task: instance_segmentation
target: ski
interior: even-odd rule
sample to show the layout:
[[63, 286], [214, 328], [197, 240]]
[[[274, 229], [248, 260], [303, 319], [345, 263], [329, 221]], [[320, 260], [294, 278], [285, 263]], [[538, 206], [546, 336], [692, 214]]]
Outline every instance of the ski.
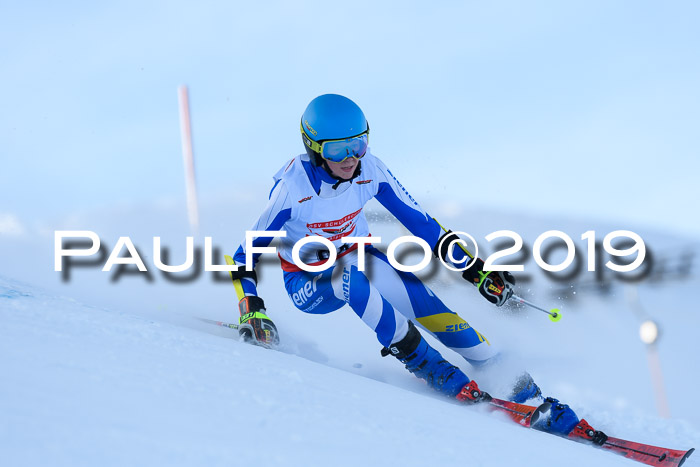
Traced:
[[668, 449], [640, 443], [628, 441], [621, 439], [610, 437], [602, 446], [602, 448], [615, 452], [629, 458], [648, 465], [676, 465], [681, 466], [694, 451], [694, 447], [686, 451]]
[[[694, 447], [688, 450], [679, 450], [669, 449], [608, 436], [604, 433], [591, 427], [585, 419], [581, 419], [577, 425], [566, 438], [607, 450], [644, 464], [656, 466], [681, 466], [694, 451]], [[492, 399], [483, 401], [488, 403], [491, 409], [506, 413], [517, 423], [528, 428], [538, 429], [535, 425], [540, 416], [548, 411], [550, 407], [550, 403], [544, 403], [537, 407], [524, 404], [519, 404], [498, 399]]]
[[634, 460], [649, 465], [660, 466], [681, 466], [694, 451], [694, 447], [686, 451], [669, 449], [625, 440], [608, 436], [603, 433], [592, 428], [585, 419], [582, 419], [568, 436], [571, 439], [601, 447]]

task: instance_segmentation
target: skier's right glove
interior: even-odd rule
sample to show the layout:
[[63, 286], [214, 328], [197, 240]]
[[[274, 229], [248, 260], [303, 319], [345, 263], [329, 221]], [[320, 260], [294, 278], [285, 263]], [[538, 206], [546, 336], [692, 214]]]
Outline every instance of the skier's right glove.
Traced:
[[244, 341], [258, 344], [266, 347], [270, 347], [279, 343], [279, 338], [277, 329], [273, 322], [265, 313], [265, 306], [263, 301], [260, 297], [254, 296], [247, 296], [239, 301], [239, 308], [241, 316], [239, 320], [239, 334]]
[[473, 265], [462, 273], [462, 277], [466, 280], [477, 286], [479, 291], [489, 302], [493, 303], [497, 306], [501, 306], [512, 296], [515, 283], [515, 278], [508, 271], [484, 271], [484, 261], [479, 258], [477, 258]]

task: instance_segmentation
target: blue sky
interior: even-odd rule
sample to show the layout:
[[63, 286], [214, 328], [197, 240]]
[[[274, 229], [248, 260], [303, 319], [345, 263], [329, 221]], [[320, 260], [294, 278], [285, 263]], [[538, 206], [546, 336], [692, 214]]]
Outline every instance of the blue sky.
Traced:
[[198, 186], [203, 197], [243, 191], [262, 198], [267, 195], [272, 174], [289, 158], [303, 151], [298, 128], [299, 117], [311, 98], [327, 92], [346, 94], [363, 108], [371, 125], [370, 146], [392, 169], [417, 199], [523, 212], [616, 220], [621, 227], [652, 226], [695, 236], [700, 235], [700, 219], [693, 204], [700, 199], [698, 137], [700, 118], [699, 4], [692, 2], [450, 2], [429, 6], [424, 2], [197, 2], [50, 2], [26, 1], [0, 5], [0, 94], [5, 112], [0, 113], [0, 214], [12, 213], [25, 223], [108, 206], [185, 197], [176, 90], [181, 83], [190, 87]]

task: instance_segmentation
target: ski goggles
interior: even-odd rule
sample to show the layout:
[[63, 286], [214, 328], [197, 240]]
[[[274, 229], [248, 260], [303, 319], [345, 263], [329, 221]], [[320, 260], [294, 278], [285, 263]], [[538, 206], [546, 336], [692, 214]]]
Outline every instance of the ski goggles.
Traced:
[[317, 142], [310, 139], [306, 134], [302, 125], [302, 133], [305, 144], [313, 151], [321, 155], [322, 159], [338, 163], [352, 157], [359, 159], [365, 155], [368, 145], [368, 130], [361, 134], [350, 138], [331, 140], [326, 140]]

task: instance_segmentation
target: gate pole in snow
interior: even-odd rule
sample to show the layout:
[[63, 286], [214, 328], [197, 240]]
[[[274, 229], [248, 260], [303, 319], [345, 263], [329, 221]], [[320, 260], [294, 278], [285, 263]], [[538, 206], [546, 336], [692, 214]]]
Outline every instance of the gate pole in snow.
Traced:
[[182, 150], [183, 154], [185, 174], [187, 205], [189, 223], [193, 234], [197, 234], [199, 227], [199, 219], [197, 195], [195, 179], [191, 127], [189, 108], [188, 89], [186, 85], [181, 85], [178, 90], [181, 137]]

